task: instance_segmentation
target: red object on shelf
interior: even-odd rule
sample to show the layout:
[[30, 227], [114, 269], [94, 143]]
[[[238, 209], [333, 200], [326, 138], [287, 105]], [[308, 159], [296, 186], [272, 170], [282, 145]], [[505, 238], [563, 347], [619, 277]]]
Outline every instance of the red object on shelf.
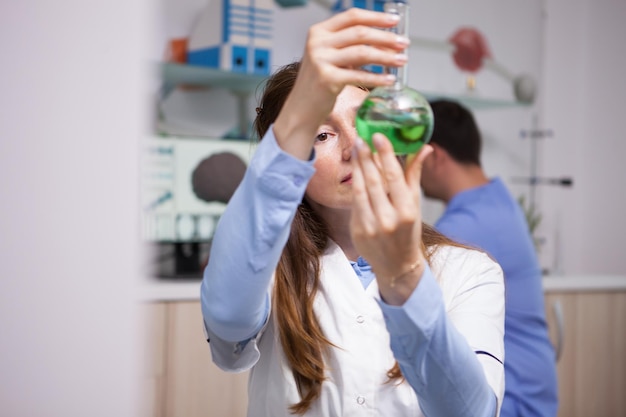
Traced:
[[177, 38], [169, 40], [166, 56], [166, 62], [187, 63], [188, 38]]
[[452, 55], [455, 63], [461, 70], [472, 72], [476, 72], [481, 69], [484, 58], [490, 58], [491, 54], [486, 39], [477, 29], [469, 27], [463, 27], [459, 29], [450, 37], [449, 42], [455, 46], [455, 50]]

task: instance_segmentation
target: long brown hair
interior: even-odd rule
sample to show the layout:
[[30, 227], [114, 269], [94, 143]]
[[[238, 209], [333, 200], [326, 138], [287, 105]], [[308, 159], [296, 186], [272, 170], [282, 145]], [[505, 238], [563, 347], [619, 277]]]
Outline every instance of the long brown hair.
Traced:
[[[273, 292], [273, 309], [283, 350], [292, 370], [301, 401], [290, 406], [291, 413], [304, 414], [315, 400], [320, 396], [322, 383], [325, 379], [324, 354], [333, 344], [325, 337], [313, 310], [313, 301], [319, 287], [320, 277], [320, 259], [328, 243], [329, 237], [328, 225], [316, 214], [304, 199], [296, 211], [289, 237], [278, 264]], [[254, 128], [258, 137], [262, 138], [278, 115], [295, 82], [300, 66], [300, 62], [294, 62], [283, 67], [273, 74], [266, 83], [254, 123]], [[425, 249], [442, 245], [462, 246], [447, 238], [428, 225], [422, 224], [422, 247], [428, 262], [433, 252]], [[390, 381], [402, 379], [402, 375], [397, 363], [387, 373]]]

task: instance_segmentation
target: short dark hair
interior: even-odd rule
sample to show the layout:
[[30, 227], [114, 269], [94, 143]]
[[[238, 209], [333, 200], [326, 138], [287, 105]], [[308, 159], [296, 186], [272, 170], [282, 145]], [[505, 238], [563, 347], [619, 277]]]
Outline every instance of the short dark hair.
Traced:
[[458, 102], [442, 99], [438, 99], [431, 102], [434, 119], [434, 129], [430, 142], [438, 145], [448, 152], [457, 162], [475, 164], [481, 166], [480, 157], [482, 141], [479, 129], [471, 112]]

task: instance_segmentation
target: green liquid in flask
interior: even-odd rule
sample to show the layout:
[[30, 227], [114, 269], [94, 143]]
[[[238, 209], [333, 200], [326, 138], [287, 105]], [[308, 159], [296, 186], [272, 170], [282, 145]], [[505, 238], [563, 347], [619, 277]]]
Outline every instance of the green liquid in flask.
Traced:
[[397, 90], [387, 87], [374, 89], [361, 105], [356, 116], [356, 126], [359, 136], [365, 140], [373, 151], [375, 151], [372, 138], [375, 133], [381, 133], [389, 139], [397, 155], [417, 153], [430, 139], [434, 125], [432, 111], [427, 101], [416, 91], [406, 87]]

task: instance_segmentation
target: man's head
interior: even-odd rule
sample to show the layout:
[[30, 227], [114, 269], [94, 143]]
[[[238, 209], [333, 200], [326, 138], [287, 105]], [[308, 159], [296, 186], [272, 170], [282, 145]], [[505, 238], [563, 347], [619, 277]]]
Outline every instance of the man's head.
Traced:
[[430, 143], [435, 151], [424, 161], [421, 183], [426, 196], [447, 202], [463, 185], [483, 178], [480, 159], [481, 147], [481, 135], [472, 113], [460, 104], [449, 100], [437, 100], [431, 102], [434, 118], [434, 128]]
[[480, 133], [477, 125], [471, 112], [460, 104], [453, 101], [445, 100], [439, 100], [431, 102], [435, 123], [434, 129], [430, 143], [436, 144], [443, 149], [455, 160], [460, 163], [480, 165], [481, 139]]

